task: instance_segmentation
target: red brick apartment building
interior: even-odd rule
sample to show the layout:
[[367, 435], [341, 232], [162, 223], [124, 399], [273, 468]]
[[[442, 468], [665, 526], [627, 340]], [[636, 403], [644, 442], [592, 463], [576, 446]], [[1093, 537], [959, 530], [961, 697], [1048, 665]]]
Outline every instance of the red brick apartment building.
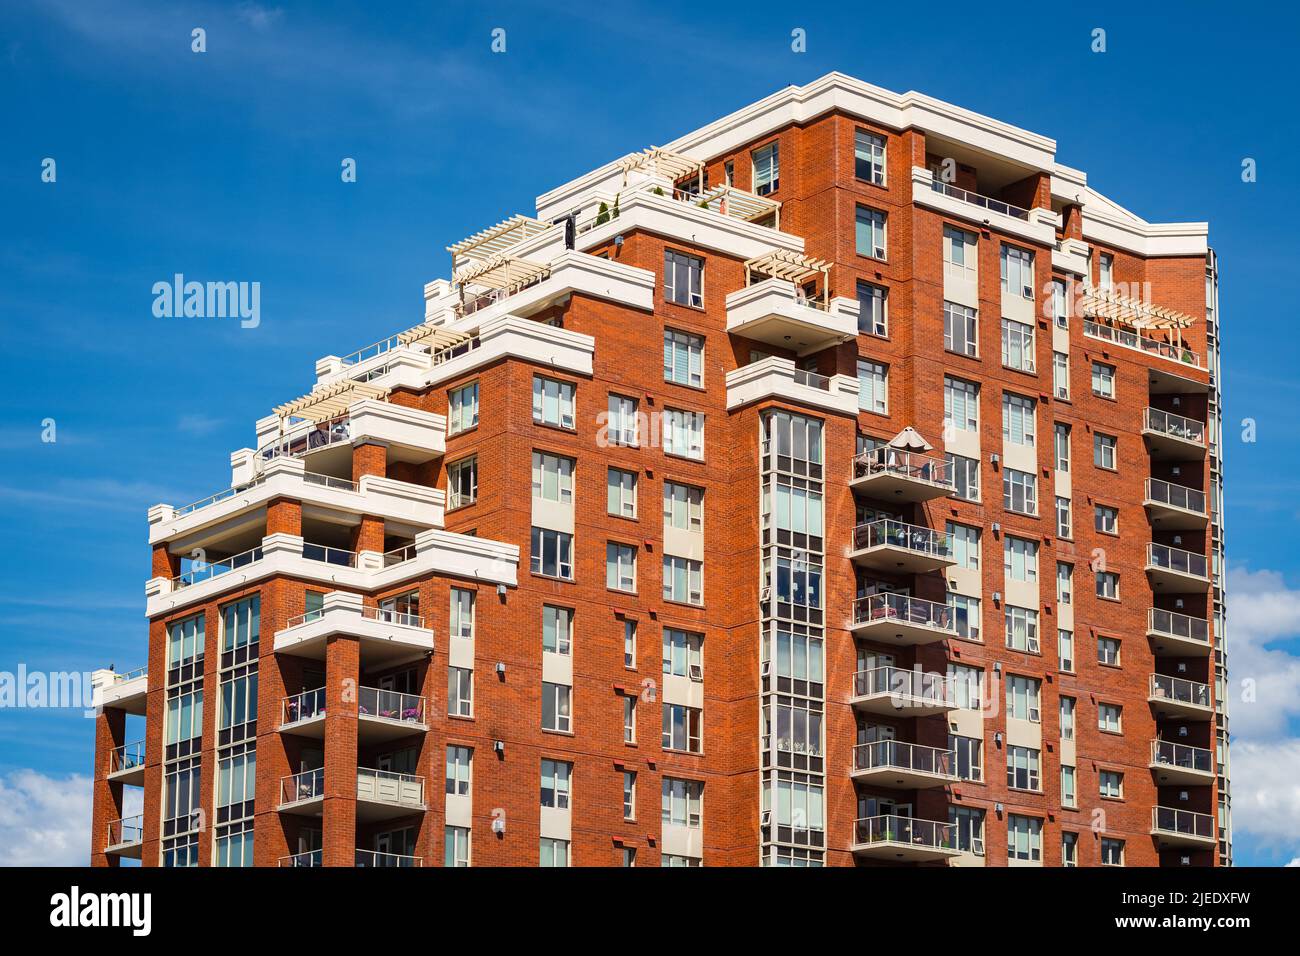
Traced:
[[[1188, 866], [1230, 864], [1216, 265], [1204, 223], [1149, 223], [1092, 190], [1082, 172], [1057, 163], [1053, 140], [915, 93], [897, 94], [834, 73], [773, 95], [664, 146], [632, 153], [540, 196], [536, 206], [451, 246], [452, 276], [426, 285], [424, 322], [351, 355], [319, 358], [311, 391], [258, 421], [256, 445], [232, 453], [232, 487], [188, 506], [151, 508], [148, 666], [135, 673], [98, 672], [92, 861], [97, 865], [541, 865]], [[123, 820], [124, 788], [142, 787], [142, 814]]]

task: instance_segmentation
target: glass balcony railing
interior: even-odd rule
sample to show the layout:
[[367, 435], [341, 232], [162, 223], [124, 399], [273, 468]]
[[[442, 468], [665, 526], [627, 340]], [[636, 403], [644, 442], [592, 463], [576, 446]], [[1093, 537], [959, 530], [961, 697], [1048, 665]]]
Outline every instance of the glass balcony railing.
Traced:
[[376, 688], [362, 686], [358, 692], [358, 711], [361, 716], [374, 717], [386, 720], [422, 724], [425, 718], [425, 699], [421, 696]]
[[136, 769], [143, 766], [145, 762], [145, 742], [141, 740], [125, 744], [110, 751], [109, 774], [115, 774]]
[[886, 695], [900, 702], [912, 705], [919, 704], [938, 707], [946, 706], [951, 699], [951, 683], [945, 675], [887, 666], [855, 672], [853, 686], [853, 696], [857, 698]]
[[1204, 492], [1158, 479], [1148, 478], [1146, 482], [1146, 497], [1147, 501], [1203, 515], [1206, 514], [1206, 497]]
[[305, 542], [302, 547], [302, 556], [306, 559], [340, 566], [356, 568], [357, 564], [357, 556], [356, 552]]
[[951, 776], [954, 757], [953, 751], [894, 740], [883, 740], [854, 746], [854, 771], [880, 769], [899, 769], [927, 775]]
[[1199, 772], [1210, 773], [1214, 771], [1214, 753], [1208, 749], [1176, 743], [1171, 741], [1156, 740], [1152, 742], [1152, 750], [1151, 763], [1154, 764]]
[[1155, 355], [1197, 368], [1202, 366], [1195, 352], [1185, 346], [1150, 338], [1128, 330], [1119, 329], [1090, 320], [1084, 319], [1084, 332], [1086, 336], [1114, 343], [1119, 346]]
[[856, 599], [854, 606], [854, 624], [858, 625], [881, 621], [901, 622], [948, 631], [955, 631], [955, 619], [952, 608], [948, 605], [909, 596], [885, 593]]
[[355, 866], [367, 868], [386, 867], [419, 867], [423, 865], [421, 857], [368, 850], [356, 849], [355, 854]]
[[1147, 545], [1147, 566], [1202, 578], [1208, 578], [1208, 560], [1205, 555], [1186, 551], [1152, 542]]
[[317, 768], [281, 778], [281, 804], [288, 804], [324, 797], [324, 768]]
[[323, 865], [323, 850], [313, 850], [279, 858], [278, 867], [319, 867]]
[[1209, 644], [1209, 624], [1207, 620], [1153, 607], [1149, 612], [1149, 630], [1154, 633]]
[[259, 448], [258, 454], [264, 461], [277, 457], [288, 457], [297, 458], [329, 446], [350, 441], [351, 430], [349, 417], [345, 415], [334, 419], [294, 430], [287, 435]]
[[1024, 221], [1029, 221], [1029, 210], [1015, 205], [954, 186], [936, 179], [932, 181], [932, 190], [970, 204]]
[[855, 846], [866, 846], [880, 842], [898, 843], [938, 850], [956, 850], [954, 842], [954, 827], [950, 824], [898, 815], [889, 814], [855, 820], [854, 842]]
[[1144, 411], [1144, 428], [1159, 434], [1203, 445], [1206, 441], [1205, 430], [1205, 423], [1153, 408], [1147, 407]]
[[854, 456], [854, 479], [887, 475], [943, 486], [950, 489], [955, 488], [952, 465], [944, 459], [886, 446], [866, 451]]
[[1209, 685], [1167, 675], [1153, 674], [1150, 679], [1149, 690], [1150, 697], [1188, 705], [1208, 708], [1211, 704]]
[[326, 694], [324, 687], [320, 687], [282, 699], [282, 724], [289, 724], [318, 717], [325, 716]]
[[189, 563], [188, 569], [171, 581], [174, 590], [194, 585], [220, 576], [248, 565], [263, 558], [263, 548], [259, 546], [230, 557], [211, 561], [195, 560]]
[[1153, 829], [1165, 833], [1208, 839], [1214, 839], [1214, 820], [1212, 815], [1175, 808], [1157, 806], [1152, 808], [1153, 820]]
[[112, 847], [126, 845], [143, 842], [143, 814], [133, 816], [110, 821], [107, 828], [107, 846]]
[[853, 547], [855, 551], [881, 546], [900, 548], [914, 553], [942, 559], [950, 558], [952, 554], [952, 540], [949, 534], [891, 519], [880, 519], [872, 522], [855, 526]]

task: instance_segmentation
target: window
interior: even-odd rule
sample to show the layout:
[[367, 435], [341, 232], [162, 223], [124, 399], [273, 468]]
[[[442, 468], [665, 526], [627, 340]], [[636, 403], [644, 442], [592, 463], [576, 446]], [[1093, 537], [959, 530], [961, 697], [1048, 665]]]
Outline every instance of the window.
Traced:
[[573, 626], [573, 613], [572, 609], [547, 605], [543, 605], [543, 652], [567, 656], [571, 654]]
[[1017, 675], [1007, 675], [1005, 688], [1007, 717], [1037, 723], [1041, 721], [1040, 701], [1041, 697], [1041, 683], [1038, 679]]
[[1030, 399], [1004, 392], [1002, 408], [1003, 441], [1013, 445], [1030, 446], [1035, 445], [1036, 419], [1036, 401]]
[[1073, 565], [1058, 562], [1056, 569], [1056, 589], [1057, 601], [1062, 604], [1072, 604], [1072, 589]]
[[859, 307], [858, 328], [859, 333], [883, 337], [887, 336], [887, 309], [888, 289], [858, 280], [857, 285], [857, 298]]
[[570, 841], [543, 837], [540, 841], [539, 850], [539, 867], [569, 867], [569, 859]]
[[541, 762], [540, 781], [540, 807], [563, 810], [570, 808], [570, 786], [572, 763], [544, 758]]
[[1058, 629], [1058, 649], [1059, 669], [1064, 672], [1074, 672], [1074, 645], [1073, 632], [1067, 629]]
[[610, 467], [607, 472], [607, 512], [612, 515], [628, 518], [635, 518], [637, 514], [637, 473]]
[[701, 823], [701, 811], [703, 784], [699, 782], [672, 778], [664, 776], [661, 782], [661, 824], [699, 828]]
[[703, 308], [702, 285], [704, 262], [701, 258], [666, 249], [664, 263], [664, 297], [667, 302], [698, 308]]
[[1040, 750], [1015, 745], [1007, 747], [1007, 787], [1015, 789], [1037, 791], [1041, 789], [1040, 772]]
[[703, 512], [702, 508], [703, 488], [665, 481], [663, 493], [663, 505], [664, 527], [695, 532], [702, 532]]
[[637, 699], [634, 695], [626, 694], [623, 698], [623, 727], [625, 744], [636, 744], [636, 709]]
[[1123, 799], [1123, 774], [1117, 771], [1099, 771], [1099, 797], [1113, 799]]
[[1061, 802], [1063, 807], [1072, 808], [1077, 808], [1077, 792], [1076, 767], [1061, 764]]
[[1071, 507], [1069, 498], [1055, 496], [1055, 503], [1057, 536], [1066, 539], [1072, 539]]
[[1124, 858], [1125, 840], [1111, 838], [1101, 838], [1101, 862], [1103, 866], [1125, 866]]
[[1118, 508], [1101, 505], [1094, 505], [1094, 522], [1096, 531], [1109, 534], [1118, 534], [1117, 528], [1119, 512]]
[[[824, 648], [822, 638], [804, 633], [793, 633], [784, 627], [779, 627], [776, 636], [776, 673], [779, 678], [787, 678], [797, 681], [821, 685], [824, 681]], [[815, 687], [812, 693], [821, 693]]]
[[533, 376], [533, 422], [572, 430], [575, 426], [575, 387], [573, 383], [560, 381], [540, 376]]
[[703, 605], [702, 586], [702, 562], [669, 555], [663, 557], [663, 600], [698, 605]]
[[608, 397], [608, 409], [606, 435], [609, 444], [619, 446], [636, 447], [639, 443], [638, 399], [611, 393]]
[[448, 435], [452, 435], [477, 427], [479, 415], [479, 385], [477, 381], [450, 391], [449, 396]]
[[1096, 595], [1100, 598], [1119, 601], [1119, 574], [1115, 572], [1106, 572], [1098, 571], [1096, 575]]
[[533, 527], [531, 534], [531, 549], [530, 566], [531, 573], [568, 580], [573, 578], [571, 551], [572, 545], [572, 535], [547, 529]]
[[978, 432], [979, 424], [978, 406], [979, 400], [979, 386], [975, 383], [951, 377], [946, 375], [944, 380], [945, 416], [945, 426], [958, 431], [971, 431]]
[[446, 826], [444, 830], [444, 867], [468, 867], [470, 863], [470, 828]]
[[624, 620], [624, 667], [633, 670], [636, 666], [637, 622], [632, 620]]
[[1092, 391], [1094, 395], [1111, 399], [1115, 398], [1115, 366], [1093, 360], [1091, 368], [1092, 372]]
[[1036, 475], [1004, 467], [1003, 474], [1004, 508], [1007, 510], [1029, 515], [1037, 514]]
[[977, 323], [977, 311], [972, 308], [945, 300], [944, 305], [944, 348], [949, 351], [968, 356], [978, 356]]
[[625, 846], [621, 848], [621, 866], [624, 868], [631, 868], [636, 866], [637, 847]]
[[980, 566], [980, 528], [948, 521], [945, 529], [952, 541], [953, 555], [957, 567], [972, 570], [978, 570]]
[[1069, 317], [1068, 312], [1068, 302], [1067, 287], [1065, 281], [1060, 279], [1052, 279], [1053, 314], [1058, 328], [1068, 328]]
[[1001, 356], [1002, 364], [1010, 368], [1033, 373], [1036, 368], [1034, 338], [1034, 329], [1032, 325], [1003, 318], [1001, 324], [1002, 335], [1001, 340]]
[[1001, 248], [1001, 286], [1004, 293], [1033, 300], [1035, 284], [1034, 278], [1034, 253], [1004, 244]]
[[534, 451], [532, 455], [532, 497], [568, 505], [573, 503], [573, 484], [574, 460], [570, 458]]
[[1069, 379], [1069, 362], [1067, 353], [1053, 351], [1053, 384], [1055, 397], [1062, 400], [1069, 400], [1070, 396]]
[[636, 593], [636, 550], [634, 546], [611, 541], [607, 542], [606, 575], [608, 589]]
[[1103, 731], [1115, 733], [1122, 733], [1121, 725], [1122, 709], [1120, 705], [1101, 703], [1098, 707], [1098, 728]]
[[705, 414], [665, 408], [662, 428], [664, 451], [668, 454], [702, 461], [704, 457], [704, 432]]
[[775, 191], [779, 188], [779, 143], [773, 142], [753, 151], [752, 155], [753, 173], [753, 191], [760, 196], [764, 196]]
[[477, 500], [477, 459], [475, 455], [448, 465], [448, 479], [447, 508], [452, 509], [472, 504]]
[[1059, 715], [1060, 735], [1063, 740], [1074, 740], [1075, 716], [1076, 702], [1074, 697], [1061, 696], [1059, 700]]
[[204, 636], [205, 620], [204, 615], [200, 614], [168, 625], [169, 636], [167, 661], [169, 669], [174, 669], [192, 660], [202, 658], [204, 654]]
[[943, 230], [943, 242], [944, 270], [945, 276], [964, 281], [975, 281], [977, 274], [977, 235], [945, 223]]
[[667, 749], [698, 753], [702, 753], [702, 710], [681, 705], [664, 703], [663, 708], [662, 731], [662, 747]]
[[453, 638], [474, 639], [475, 606], [476, 593], [471, 590], [452, 587], [449, 593], [449, 636]]
[[1062, 867], [1077, 867], [1077, 850], [1078, 834], [1072, 832], [1062, 831]]
[[636, 784], [637, 774], [633, 771], [623, 771], [623, 818], [626, 822], [635, 820]]
[[975, 738], [949, 734], [947, 748], [954, 753], [954, 771], [961, 780], [979, 781], [983, 780], [982, 771], [982, 740]]
[[859, 360], [857, 364], [859, 389], [858, 408], [885, 415], [888, 408], [888, 366], [873, 361]]
[[704, 338], [669, 329], [664, 330], [664, 381], [695, 387], [702, 387]]
[[1006, 647], [1028, 653], [1039, 653], [1038, 628], [1038, 610], [1005, 605], [1005, 617]]
[[984, 811], [976, 808], [949, 806], [949, 821], [953, 826], [956, 850], [979, 856], [984, 856]]
[[855, 131], [855, 177], [881, 187], [885, 184], [885, 170], [886, 142], [885, 138], [860, 129]]
[[1121, 642], [1117, 639], [1105, 637], [1097, 637], [1097, 656], [1099, 664], [1110, 666], [1120, 666], [1120, 652]]
[[472, 669], [457, 667], [448, 667], [448, 715], [453, 716], [472, 717]]
[[956, 630], [959, 637], [973, 641], [980, 641], [980, 624], [981, 620], [980, 599], [955, 593], [948, 592], [948, 604], [953, 610]]
[[1117, 444], [1116, 437], [1094, 432], [1094, 464], [1098, 467], [1110, 470], [1116, 470]]
[[703, 635], [665, 627], [663, 634], [663, 674], [687, 677], [697, 681], [702, 679], [702, 647]]
[[953, 700], [958, 709], [982, 710], [982, 699], [983, 673], [982, 669], [968, 665], [949, 662], [947, 666], [947, 678], [952, 687]]
[[859, 205], [856, 209], [856, 252], [861, 255], [882, 260], [886, 258], [886, 213]]
[[1056, 423], [1054, 427], [1054, 443], [1055, 469], [1062, 472], [1070, 472], [1071, 442], [1071, 428], [1068, 424]]
[[472, 768], [472, 750], [468, 747], [453, 745], [447, 745], [446, 753], [445, 791], [447, 795], [458, 796], [468, 796], [471, 790]]
[[1004, 574], [1008, 580], [1027, 582], [1036, 582], [1038, 578], [1038, 558], [1039, 546], [1037, 542], [1006, 535], [1003, 540], [1004, 562]]
[[571, 732], [571, 686], [543, 681], [542, 686], [542, 728], [548, 731]]
[[1114, 256], [1109, 253], [1101, 253], [1099, 257], [1099, 285], [1102, 290], [1108, 290], [1113, 288], [1113, 272]]
[[979, 460], [951, 453], [945, 453], [945, 459], [949, 466], [955, 484], [954, 497], [969, 501], [980, 501], [979, 474]]

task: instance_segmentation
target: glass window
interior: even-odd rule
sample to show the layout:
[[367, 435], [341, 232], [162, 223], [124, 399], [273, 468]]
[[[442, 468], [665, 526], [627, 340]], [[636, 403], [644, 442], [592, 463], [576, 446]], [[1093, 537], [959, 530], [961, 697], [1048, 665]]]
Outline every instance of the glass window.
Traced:
[[1117, 508], [1103, 505], [1094, 505], [1094, 525], [1096, 531], [1111, 534], [1117, 534], [1119, 512]]
[[1004, 392], [1002, 407], [1003, 437], [1005, 442], [1015, 445], [1034, 446], [1036, 439], [1036, 400]]
[[888, 366], [873, 361], [859, 360], [857, 364], [859, 388], [859, 408], [881, 414], [886, 414], [888, 409]]
[[1006, 647], [1028, 653], [1039, 653], [1038, 630], [1038, 610], [1029, 609], [1006, 605], [1005, 614]]
[[1063, 740], [1070, 740], [1074, 739], [1076, 700], [1071, 697], [1062, 696], [1059, 700], [1059, 721], [1060, 735]]
[[1117, 439], [1113, 436], [1098, 433], [1094, 433], [1094, 464], [1098, 467], [1110, 470], [1115, 470], [1117, 466]]
[[1099, 730], [1116, 733], [1121, 733], [1121, 723], [1122, 709], [1120, 705], [1101, 703], [1098, 707], [1098, 726]]
[[944, 348], [948, 351], [970, 356], [978, 356], [977, 319], [977, 311], [972, 308], [945, 300], [944, 305]]
[[1091, 368], [1092, 372], [1092, 390], [1095, 395], [1107, 398], [1115, 398], [1115, 366], [1093, 360]]
[[471, 456], [448, 465], [448, 477], [447, 508], [452, 509], [473, 504], [477, 498], [477, 456]]
[[1037, 542], [1008, 535], [1003, 537], [1004, 563], [1004, 575], [1010, 580], [1028, 582], [1038, 582], [1038, 560], [1039, 546]]
[[1007, 749], [1007, 786], [1015, 789], [1036, 791], [1041, 789], [1040, 768], [1040, 751], [1032, 748], [1010, 745]]
[[1002, 340], [1001, 338], [1002, 364], [1010, 368], [1033, 373], [1036, 368], [1035, 358], [1034, 329], [1032, 325], [1015, 321], [1004, 317], [1001, 322]]
[[702, 782], [677, 779], [665, 776], [661, 783], [661, 822], [665, 824], [695, 828], [700, 828], [702, 816], [702, 796], [703, 786]]
[[453, 435], [477, 426], [479, 417], [479, 384], [477, 381], [450, 391], [449, 398], [448, 434]]
[[973, 501], [980, 501], [979, 474], [979, 460], [958, 455], [949, 452], [944, 454], [955, 483], [954, 497], [964, 500]]
[[1070, 472], [1071, 442], [1071, 428], [1068, 424], [1056, 423], [1054, 427], [1054, 443], [1055, 469], [1062, 472]]
[[607, 472], [607, 512], [612, 515], [628, 518], [635, 518], [637, 514], [637, 489], [638, 477], [637, 473], [610, 467]]
[[753, 171], [753, 191], [760, 196], [765, 196], [779, 189], [779, 143], [773, 142], [753, 151], [752, 155]]
[[943, 230], [943, 251], [945, 270], [945, 276], [964, 281], [975, 281], [977, 274], [977, 235], [945, 223]]
[[665, 480], [663, 496], [664, 527], [695, 532], [702, 532], [703, 513], [702, 507], [703, 489]]
[[1036, 475], [1004, 467], [1003, 471], [1004, 509], [1028, 515], [1037, 514], [1037, 493]]
[[1056, 571], [1057, 591], [1057, 601], [1062, 604], [1072, 604], [1072, 589], [1073, 565], [1058, 562]]
[[572, 763], [547, 759], [542, 759], [541, 764], [541, 779], [540, 802], [541, 807], [556, 809], [570, 809], [570, 783]]
[[705, 414], [666, 408], [663, 414], [662, 432], [664, 451], [668, 454], [702, 461], [704, 457], [704, 430]]
[[552, 454], [534, 451], [532, 455], [532, 494], [534, 498], [565, 504], [573, 504], [573, 475], [575, 463], [573, 459]]
[[698, 753], [702, 752], [702, 710], [681, 705], [664, 703], [663, 707], [662, 732], [662, 746], [667, 749]]
[[979, 425], [978, 407], [979, 399], [979, 386], [975, 383], [951, 377], [946, 375], [944, 380], [945, 392], [945, 425], [957, 431], [978, 431]]
[[704, 339], [698, 336], [672, 330], [667, 328], [664, 333], [664, 379], [668, 382], [702, 388]]
[[1034, 276], [1034, 253], [1004, 244], [1001, 248], [1001, 285], [1004, 293], [1032, 300], [1034, 296], [1035, 281]]
[[610, 445], [636, 447], [639, 443], [639, 420], [637, 399], [611, 393], [608, 398], [608, 409], [606, 427], [606, 437]]
[[948, 521], [945, 527], [946, 533], [951, 537], [954, 557], [957, 567], [973, 570], [978, 570], [980, 566], [980, 528]]
[[663, 557], [663, 600], [698, 605], [703, 604], [702, 589], [702, 562], [669, 555]]
[[885, 337], [887, 333], [887, 309], [888, 289], [859, 280], [856, 287], [859, 308], [858, 325], [858, 333]]
[[664, 296], [666, 301], [682, 305], [698, 308], [703, 308], [702, 285], [704, 262], [701, 258], [666, 249], [664, 269]]
[[1017, 675], [1008, 675], [1005, 688], [1007, 717], [1039, 723], [1041, 719], [1040, 701], [1041, 697], [1041, 683], [1038, 679]]
[[569, 429], [575, 429], [575, 387], [573, 383], [560, 381], [536, 375], [533, 380], [533, 422]]
[[470, 794], [472, 774], [472, 748], [449, 744], [446, 748], [445, 779], [445, 794], [456, 796], [466, 796]]
[[1074, 672], [1074, 643], [1073, 632], [1067, 629], [1058, 629], [1058, 649], [1059, 669], [1064, 672]]
[[1066, 353], [1053, 351], [1053, 377], [1054, 393], [1058, 399], [1066, 400], [1070, 399], [1069, 376], [1069, 359]]
[[859, 205], [856, 209], [856, 251], [861, 255], [878, 259], [886, 259], [886, 216], [884, 212]]
[[1120, 666], [1120, 650], [1121, 644], [1118, 639], [1106, 637], [1097, 637], [1097, 656], [1099, 664], [1114, 666]]
[[1071, 507], [1069, 498], [1057, 496], [1055, 500], [1057, 535], [1062, 538], [1069, 540], [1072, 536]]
[[471, 832], [469, 828], [450, 826], [445, 826], [444, 831], [444, 866], [452, 868], [459, 867], [468, 867], [470, 863], [470, 840]]
[[703, 635], [671, 628], [665, 628], [663, 634], [663, 674], [688, 677], [695, 680], [702, 680], [702, 647]]
[[1115, 572], [1104, 572], [1098, 571], [1096, 575], [1096, 593], [1098, 597], [1113, 600], [1119, 600], [1119, 574]]
[[948, 592], [948, 604], [953, 609], [955, 626], [958, 636], [971, 641], [980, 641], [980, 626], [981, 620], [980, 599], [955, 593]]
[[533, 527], [531, 534], [531, 544], [530, 567], [532, 573], [569, 580], [573, 579], [572, 554], [572, 535], [547, 529]]
[[544, 837], [540, 839], [539, 854], [539, 866], [548, 868], [557, 867], [569, 867], [569, 861], [570, 841]]
[[543, 651], [567, 656], [571, 653], [573, 609], [543, 605]]
[[886, 141], [884, 137], [860, 129], [855, 131], [855, 177], [882, 187], [885, 183], [885, 173]]
[[571, 688], [567, 685], [543, 682], [542, 687], [542, 727], [546, 730], [571, 732]]
[[448, 672], [448, 714], [452, 716], [472, 716], [472, 670], [467, 668], [449, 667]]
[[636, 589], [636, 547], [611, 541], [607, 543], [607, 588], [634, 593]]

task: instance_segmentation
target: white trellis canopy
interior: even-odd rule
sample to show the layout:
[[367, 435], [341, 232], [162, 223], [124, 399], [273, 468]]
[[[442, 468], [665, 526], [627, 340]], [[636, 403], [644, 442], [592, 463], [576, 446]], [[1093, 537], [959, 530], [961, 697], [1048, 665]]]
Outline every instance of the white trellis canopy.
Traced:
[[652, 146], [637, 153], [630, 154], [619, 161], [617, 165], [623, 171], [623, 185], [627, 184], [629, 173], [636, 171], [643, 170], [676, 183], [680, 180], [692, 175], [699, 176], [701, 191], [703, 186], [704, 161], [658, 147]]
[[349, 379], [333, 383], [287, 403], [275, 407], [273, 411], [281, 420], [282, 427], [286, 420], [292, 418], [320, 422], [334, 418], [345, 412], [352, 403], [365, 399], [380, 399], [387, 395], [388, 389], [371, 384]]
[[407, 346], [426, 345], [430, 352], [436, 352], [462, 344], [471, 338], [468, 333], [453, 331], [444, 327], [428, 324], [423, 324], [398, 334], [397, 338], [400, 344]]
[[1109, 320], [1136, 329], [1170, 329], [1179, 330], [1191, 326], [1196, 320], [1191, 316], [1123, 295], [1113, 290], [1084, 285], [1079, 301], [1085, 315]]
[[453, 271], [473, 261], [482, 261], [494, 258], [524, 240], [556, 226], [522, 214], [516, 214], [453, 245], [446, 247], [453, 257]]
[[471, 265], [455, 275], [455, 280], [463, 292], [465, 286], [471, 283], [484, 288], [511, 291], [549, 274], [549, 266], [512, 256], [502, 254]]
[[754, 273], [774, 278], [786, 280], [798, 285], [821, 274], [828, 284], [831, 263], [827, 260], [810, 257], [788, 250], [777, 249], [762, 256], [747, 260], [744, 264], [746, 271], [746, 285]]
[[780, 202], [730, 185], [720, 184], [705, 190], [701, 195], [689, 197], [691, 201], [708, 207], [711, 211], [716, 212], [746, 221], [762, 219], [770, 215], [774, 217], [776, 228], [779, 228], [779, 220]]

